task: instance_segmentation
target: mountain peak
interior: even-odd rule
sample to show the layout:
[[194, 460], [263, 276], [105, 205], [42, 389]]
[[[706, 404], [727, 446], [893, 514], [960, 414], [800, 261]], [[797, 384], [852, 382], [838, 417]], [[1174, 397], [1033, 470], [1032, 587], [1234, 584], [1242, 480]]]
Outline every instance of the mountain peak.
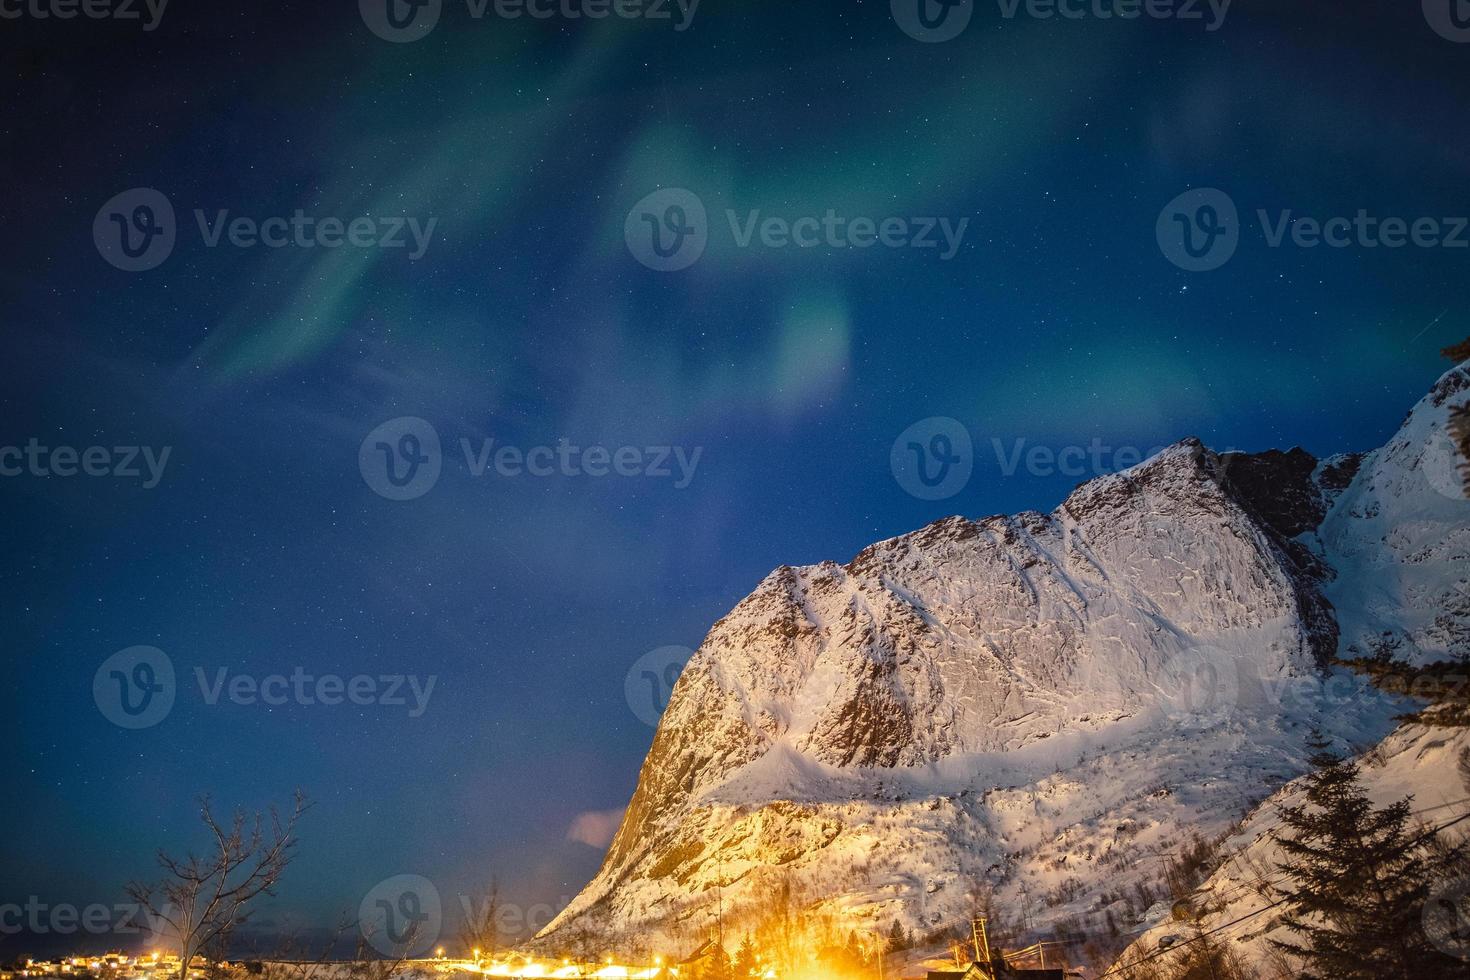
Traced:
[[[1233, 815], [1305, 769], [1313, 726], [1372, 741], [1390, 729], [1397, 707], [1366, 700], [1346, 707], [1284, 702], [1280, 691], [1313, 681], [1338, 648], [1338, 618], [1328, 597], [1361, 602], [1354, 588], [1403, 581], [1411, 623], [1351, 622], [1344, 646], [1366, 629], [1400, 628], [1416, 642], [1456, 641], [1459, 617], [1446, 603], [1443, 567], [1470, 568], [1470, 514], [1424, 501], [1425, 485], [1406, 482], [1405, 469], [1464, 385], [1447, 375], [1388, 446], [1371, 455], [1319, 461], [1304, 450], [1214, 454], [1195, 438], [1182, 440], [1134, 467], [1084, 483], [1050, 514], [1032, 511], [974, 519], [953, 515], [869, 546], [846, 563], [777, 568], [711, 630], [674, 690], [624, 822], [595, 881], [542, 933], [549, 941], [571, 924], [607, 935], [662, 933], [675, 944], [712, 924], [717, 894], [728, 926], [754, 914], [778, 882], [846, 914], [925, 931], [968, 912], [977, 888], [1018, 900], [1055, 890], [1044, 917], [1104, 906], [1132, 882], [1145, 882], [1185, 826], [1207, 837], [1224, 829]], [[1382, 521], [1410, 514], [1435, 516], [1421, 534]], [[1464, 553], [1460, 566], [1417, 564], [1426, 548], [1438, 564]], [[1126, 840], [1102, 831], [1132, 827]]]

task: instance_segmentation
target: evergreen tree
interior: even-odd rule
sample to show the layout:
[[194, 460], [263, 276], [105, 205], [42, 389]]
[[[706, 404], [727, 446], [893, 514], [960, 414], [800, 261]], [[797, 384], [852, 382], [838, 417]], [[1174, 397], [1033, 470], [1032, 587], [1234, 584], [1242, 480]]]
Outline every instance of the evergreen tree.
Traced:
[[738, 949], [734, 962], [734, 976], [743, 980], [755, 975], [757, 966], [755, 949], [754, 944], [750, 935], [746, 935]]
[[732, 966], [730, 958], [723, 947], [716, 944], [701, 965], [700, 976], [702, 980], [731, 980], [732, 975]]
[[[1435, 948], [1422, 927], [1423, 907], [1440, 862], [1430, 860], [1430, 842], [1409, 831], [1411, 796], [1376, 810], [1359, 783], [1359, 767], [1328, 751], [1328, 744], [1318, 736], [1312, 741], [1314, 770], [1307, 778], [1306, 803], [1281, 808], [1284, 830], [1277, 839], [1288, 860], [1277, 865], [1290, 881], [1281, 887], [1288, 913], [1283, 922], [1297, 939], [1271, 943], [1305, 962], [1303, 977], [1339, 980], [1423, 980], [1428, 977], [1457, 975], [1463, 964]], [[1449, 862], [1463, 860], [1462, 848], [1449, 848]]]

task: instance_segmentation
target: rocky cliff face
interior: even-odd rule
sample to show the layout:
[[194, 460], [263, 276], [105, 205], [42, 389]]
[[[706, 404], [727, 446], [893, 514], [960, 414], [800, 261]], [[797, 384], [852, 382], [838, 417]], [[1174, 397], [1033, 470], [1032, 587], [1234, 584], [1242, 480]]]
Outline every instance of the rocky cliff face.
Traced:
[[1321, 671], [1340, 643], [1361, 645], [1389, 630], [1418, 645], [1460, 642], [1467, 619], [1440, 567], [1466, 549], [1466, 502], [1431, 502], [1409, 473], [1442, 423], [1451, 380], [1441, 382], [1386, 448], [1366, 459], [1316, 460], [1303, 451], [1219, 456], [1187, 439], [1135, 468], [1083, 484], [1057, 510], [971, 520], [956, 516], [867, 548], [848, 563], [777, 569], [712, 629], [676, 686], [624, 820], [597, 877], [541, 937], [550, 943], [573, 932], [686, 938], [700, 935], [720, 907], [730, 923], [756, 914], [778, 885], [858, 925], [898, 920], [920, 933], [964, 915], [984, 893], [1007, 900], [1034, 920], [1136, 916], [1146, 885], [1187, 831], [1211, 837], [1304, 768], [1306, 731], [1315, 724], [1369, 742], [1389, 732], [1395, 705], [1360, 690], [1346, 705], [1323, 695]]

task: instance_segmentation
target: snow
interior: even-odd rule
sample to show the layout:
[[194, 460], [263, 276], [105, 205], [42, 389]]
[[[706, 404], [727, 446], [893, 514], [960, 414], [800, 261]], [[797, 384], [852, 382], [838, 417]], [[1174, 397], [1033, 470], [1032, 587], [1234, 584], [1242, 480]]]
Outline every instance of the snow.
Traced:
[[1450, 406], [1470, 401], [1470, 366], [1468, 362], [1447, 373], [1415, 407], [1398, 433], [1383, 449], [1369, 455], [1352, 484], [1338, 498], [1319, 532], [1320, 548], [1339, 576], [1324, 590], [1338, 611], [1345, 655], [1369, 656], [1385, 641], [1400, 659], [1422, 663], [1470, 653], [1470, 526], [1465, 516], [1470, 507], [1454, 469], [1457, 456], [1445, 430]]
[[[1281, 908], [1267, 909], [1276, 898], [1269, 885], [1280, 877], [1277, 865], [1284, 857], [1272, 834], [1280, 827], [1279, 808], [1302, 802], [1304, 788], [1298, 780], [1285, 787], [1256, 809], [1224, 846], [1229, 856], [1190, 899], [1203, 913], [1197, 925], [1170, 921], [1148, 930], [1129, 950], [1146, 956], [1157, 951], [1162, 939], [1171, 938], [1170, 945], [1196, 936], [1200, 930], [1211, 931], [1258, 971], [1271, 966], [1270, 939], [1292, 939], [1280, 924]], [[1458, 761], [1470, 748], [1470, 729], [1450, 730], [1406, 724], [1361, 758], [1362, 785], [1375, 806], [1382, 807], [1409, 796], [1418, 820], [1434, 826], [1465, 812], [1470, 801], [1470, 784], [1458, 769]]]

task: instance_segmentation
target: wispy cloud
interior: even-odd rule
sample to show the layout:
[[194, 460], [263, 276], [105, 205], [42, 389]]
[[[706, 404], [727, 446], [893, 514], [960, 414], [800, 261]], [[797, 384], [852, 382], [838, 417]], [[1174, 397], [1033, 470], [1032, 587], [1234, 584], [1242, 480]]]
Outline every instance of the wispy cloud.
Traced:
[[625, 811], [624, 807], [612, 810], [583, 812], [574, 818], [567, 835], [568, 839], [576, 841], [597, 849], [604, 849], [610, 844], [622, 821]]

